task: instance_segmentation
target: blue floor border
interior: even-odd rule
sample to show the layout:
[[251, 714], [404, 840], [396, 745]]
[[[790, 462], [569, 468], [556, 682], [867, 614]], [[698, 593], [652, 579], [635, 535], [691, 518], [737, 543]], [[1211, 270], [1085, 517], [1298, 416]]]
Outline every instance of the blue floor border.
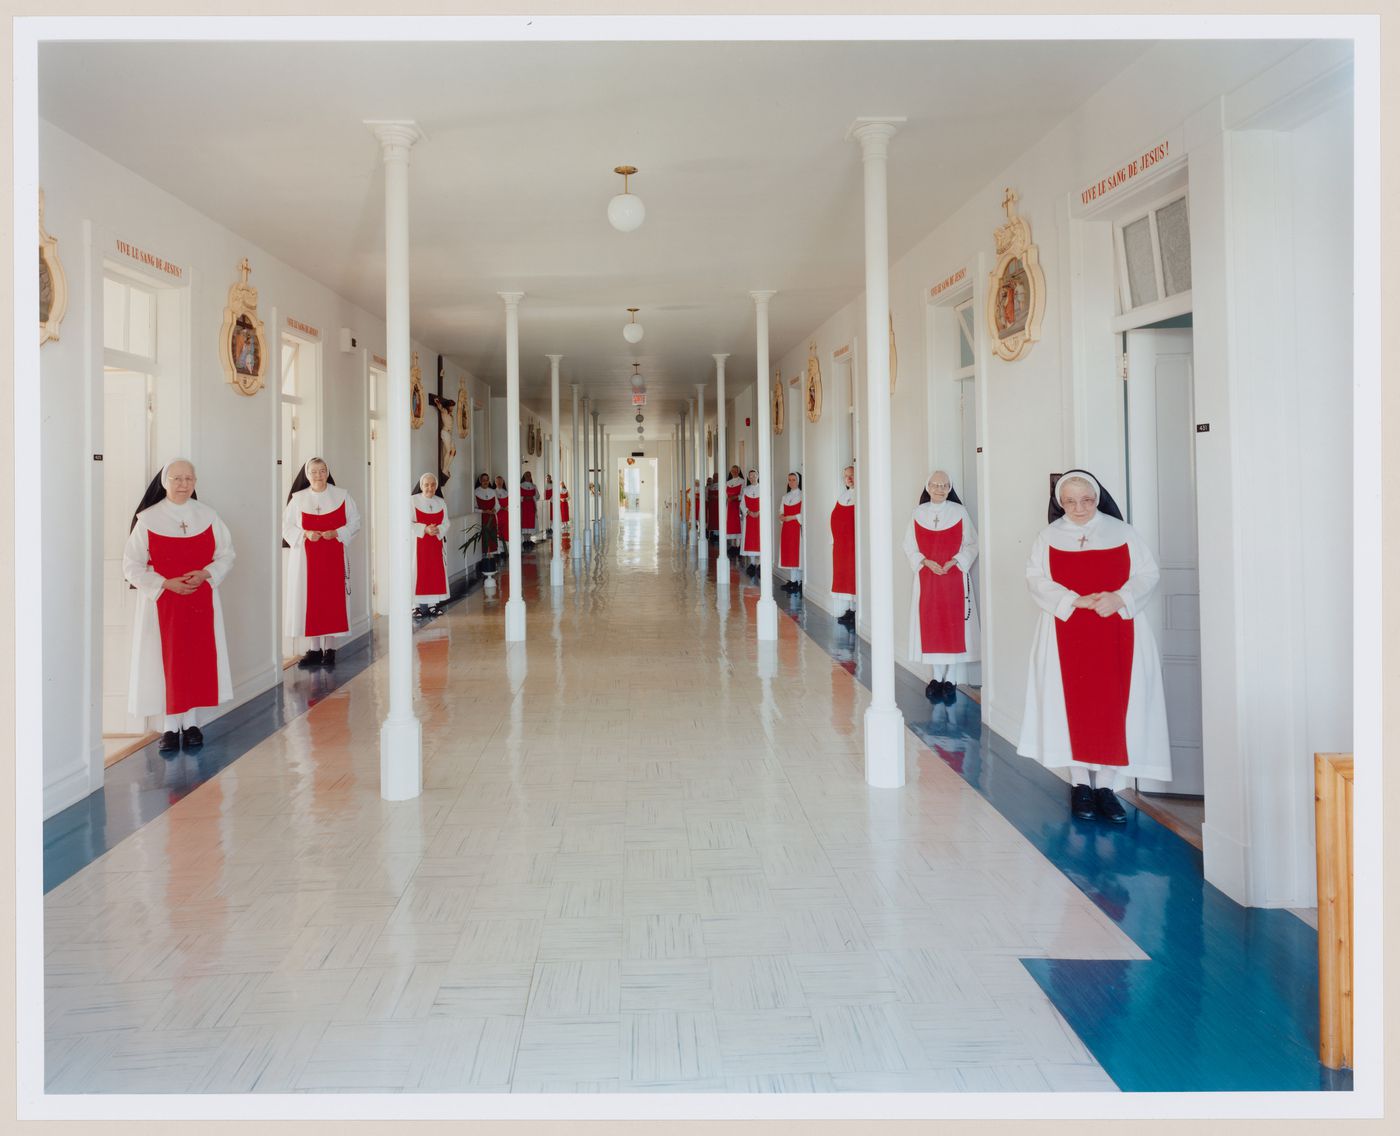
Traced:
[[[257, 695], [203, 728], [206, 743], [196, 752], [180, 752], [168, 757], [157, 752], [155, 741], [108, 767], [102, 788], [48, 818], [43, 825], [43, 887], [46, 894], [234, 763], [238, 758], [293, 721], [370, 666], [384, 649], [371, 629], [339, 648], [334, 669], [285, 669], [281, 683]], [[447, 608], [481, 588], [481, 580], [455, 579]], [[435, 619], [415, 620], [415, 631], [431, 625]]]
[[[1144, 961], [1027, 958], [1020, 960], [1114, 1082], [1123, 1091], [1351, 1091], [1352, 1071], [1326, 1069], [1318, 1060], [1318, 957], [1316, 932], [1290, 911], [1242, 907], [1204, 880], [1201, 851], [1127, 803], [1128, 823], [1120, 827], [1070, 817], [1066, 783], [1036, 762], [1015, 755], [1014, 746], [981, 725], [980, 706], [960, 692], [952, 705], [930, 705], [916, 676], [896, 668], [896, 701], [910, 730], [979, 793], [1150, 957]], [[870, 687], [870, 647], [825, 612], [780, 594], [778, 607], [865, 687]]]

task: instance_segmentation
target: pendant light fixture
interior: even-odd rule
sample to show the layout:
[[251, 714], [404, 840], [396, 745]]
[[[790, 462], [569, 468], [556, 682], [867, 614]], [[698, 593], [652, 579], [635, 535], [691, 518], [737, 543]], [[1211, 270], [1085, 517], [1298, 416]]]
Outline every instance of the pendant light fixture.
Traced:
[[631, 322], [623, 327], [623, 338], [630, 344], [636, 344], [642, 340], [644, 333], [643, 327], [636, 322], [636, 313], [640, 310], [636, 308], [627, 308], [628, 312], [631, 313]]
[[640, 364], [634, 362], [634, 374], [631, 378], [631, 384], [634, 391], [645, 391], [645, 382], [639, 371]]
[[614, 172], [624, 177], [624, 188], [622, 193], [613, 197], [608, 204], [608, 218], [613, 227], [622, 232], [632, 232], [642, 224], [645, 217], [645, 208], [643, 202], [637, 195], [630, 193], [628, 180], [631, 175], [638, 173], [636, 167], [626, 165], [615, 167]]

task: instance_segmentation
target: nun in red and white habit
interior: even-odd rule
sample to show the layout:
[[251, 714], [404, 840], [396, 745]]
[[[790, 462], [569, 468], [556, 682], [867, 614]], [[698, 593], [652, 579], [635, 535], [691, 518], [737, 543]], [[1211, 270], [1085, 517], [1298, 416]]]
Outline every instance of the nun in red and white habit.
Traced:
[[546, 536], [552, 536], [552, 531], [555, 520], [553, 508], [554, 487], [552, 475], [546, 473], [546, 480], [543, 495]]
[[834, 606], [843, 610], [837, 621], [848, 628], [854, 628], [856, 603], [856, 544], [854, 466], [847, 466], [843, 471], [841, 488], [831, 514], [830, 525], [832, 536], [832, 578], [831, 589]]
[[902, 547], [914, 573], [909, 622], [909, 658], [931, 666], [934, 672], [925, 692], [929, 700], [953, 701], [958, 682], [970, 679], [970, 665], [980, 660], [980, 627], [971, 582], [971, 568], [978, 555], [977, 532], [967, 511], [958, 498], [946, 473], [940, 470], [931, 474], [906, 530]]
[[789, 571], [789, 581], [783, 585], [783, 590], [790, 593], [800, 593], [802, 589], [801, 539], [802, 535], [803, 499], [800, 473], [790, 472], [788, 476], [788, 487], [780, 502], [780, 522], [779, 567]]
[[744, 487], [744, 480], [741, 468], [737, 465], [732, 465], [729, 470], [725, 486], [726, 529], [727, 555], [732, 558], [738, 558], [742, 541], [742, 509], [741, 500]]
[[1135, 778], [1166, 781], [1171, 779], [1171, 761], [1159, 650], [1146, 620], [1138, 618], [1159, 581], [1158, 567], [1150, 551], [1093, 475], [1077, 468], [1061, 475], [1050, 497], [1048, 525], [1033, 544], [1026, 567], [1028, 587], [1041, 612], [1031, 650], [1023, 726], [1016, 751], [1049, 767], [1070, 769], [1071, 811], [1084, 820], [1097, 814], [1112, 823], [1122, 823], [1127, 817], [1115, 794]]
[[759, 572], [761, 511], [762, 495], [757, 471], [752, 469], [748, 473], [748, 479], [743, 491], [742, 502], [744, 518], [742, 548], [741, 553], [749, 562], [745, 569], [747, 577], [756, 577]]
[[292, 484], [283, 516], [283, 539], [291, 550], [287, 563], [284, 635], [308, 640], [308, 649], [298, 665], [304, 668], [335, 665], [335, 643], [348, 634], [348, 566], [345, 547], [361, 528], [360, 513], [351, 496], [333, 482], [326, 462], [317, 456], [306, 463]]
[[414, 516], [412, 526], [415, 554], [415, 579], [413, 600], [417, 615], [441, 615], [441, 602], [449, 597], [446, 557], [446, 541], [450, 526], [444, 500], [438, 493], [438, 478], [433, 472], [427, 472], [420, 477], [417, 491], [411, 499]]
[[195, 472], [192, 463], [178, 459], [165, 465], [149, 486], [135, 514], [123, 553], [123, 575], [138, 593], [133, 637], [129, 709], [134, 716], [163, 718], [160, 752], [169, 753], [203, 745], [197, 710], [218, 705], [233, 698], [219, 587], [236, 558], [228, 529], [213, 510], [195, 498]]
[[526, 470], [521, 473], [520, 494], [521, 537], [528, 538], [533, 543], [538, 526], [537, 519], [538, 489], [534, 482], [531, 471]]
[[504, 476], [497, 474], [494, 491], [497, 500], [496, 509], [496, 520], [498, 536], [503, 541], [508, 541], [512, 538], [509, 529], [509, 490]]

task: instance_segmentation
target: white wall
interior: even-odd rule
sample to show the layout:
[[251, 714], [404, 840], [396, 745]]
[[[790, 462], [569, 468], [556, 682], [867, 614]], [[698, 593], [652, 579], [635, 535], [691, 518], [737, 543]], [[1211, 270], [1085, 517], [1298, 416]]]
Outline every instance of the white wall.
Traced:
[[[80, 490], [84, 516], [44, 529], [44, 780], [46, 817], [102, 785], [100, 643], [102, 478], [91, 455], [102, 450], [102, 279], [104, 258], [175, 289], [184, 326], [183, 401], [167, 397], [156, 410], [163, 461], [186, 453], [197, 465], [200, 497], [217, 510], [231, 529], [238, 558], [222, 589], [236, 705], [280, 681], [280, 523], [278, 342], [288, 316], [321, 331], [321, 448], [339, 483], [367, 510], [369, 502], [366, 360], [363, 351], [340, 352], [339, 328], [350, 327], [363, 349], [382, 356], [385, 348], [383, 318], [360, 309], [116, 163], [42, 120], [39, 125], [41, 183], [46, 193], [46, 227], [58, 238], [69, 281], [70, 302], [60, 341], [46, 345], [41, 354], [43, 464], [53, 477]], [[244, 256], [250, 260], [271, 359], [267, 386], [251, 398], [240, 395], [224, 379], [216, 344], [230, 285]], [[370, 626], [368, 529], [351, 546], [351, 626], [356, 634]], [[414, 468], [436, 468], [436, 433], [430, 420], [412, 438]], [[179, 278], [141, 264], [118, 250], [118, 240], [180, 266]], [[427, 389], [433, 389], [435, 351], [416, 342]], [[74, 659], [89, 663], [75, 676]]]
[[[1265, 73], [1246, 44], [1218, 52], [1184, 43], [1156, 46], [998, 175], [891, 267], [891, 309], [898, 345], [898, 377], [891, 404], [896, 659], [908, 667], [905, 630], [912, 580], [897, 547], [927, 473], [961, 458], [956, 396], [932, 334], [945, 324], [930, 309], [930, 287], [966, 267], [974, 290], [979, 334], [979, 465], [984, 723], [1007, 739], [1019, 736], [1034, 611], [1024, 587], [1027, 548], [1045, 523], [1048, 475], [1075, 463], [1097, 471], [1116, 494], [1123, 488], [1122, 388], [1116, 377], [1106, 230], [1080, 209], [1080, 189], [1170, 134], [1187, 153], [1192, 227], [1198, 418], [1216, 423], [1198, 444], [1207, 781], [1206, 873], [1232, 896], [1250, 904], [1309, 904], [1313, 895], [1310, 768], [1312, 750], [1350, 747], [1350, 484], [1350, 126], [1345, 103], [1308, 106], [1349, 83], [1343, 47], [1312, 44]], [[988, 356], [984, 330], [985, 286], [1006, 186], [1016, 188], [1046, 275], [1047, 301], [1041, 340], [1013, 364]], [[787, 472], [795, 428], [802, 431], [808, 517], [807, 602], [830, 604], [830, 553], [824, 522], [837, 489], [834, 401], [815, 425], [788, 420], [788, 433], [774, 440], [775, 481]], [[833, 352], [864, 331], [862, 295], [775, 357], [785, 379], [803, 372], [811, 340], [830, 384]], [[1254, 586], [1258, 563], [1287, 563], [1263, 592]], [[870, 584], [868, 548], [861, 546], [861, 611], [867, 609]], [[1260, 122], [1256, 116], [1273, 103], [1287, 103], [1288, 122]], [[864, 345], [856, 368], [857, 402], [864, 418]], [[1252, 113], [1249, 131], [1230, 130], [1231, 106], [1237, 121]], [[902, 140], [895, 135], [889, 161], [897, 171]], [[1302, 602], [1320, 594], [1340, 597], [1329, 605]], [[1307, 533], [1283, 511], [1310, 518]], [[869, 505], [858, 463], [861, 509]], [[752, 386], [735, 403], [752, 406]]]

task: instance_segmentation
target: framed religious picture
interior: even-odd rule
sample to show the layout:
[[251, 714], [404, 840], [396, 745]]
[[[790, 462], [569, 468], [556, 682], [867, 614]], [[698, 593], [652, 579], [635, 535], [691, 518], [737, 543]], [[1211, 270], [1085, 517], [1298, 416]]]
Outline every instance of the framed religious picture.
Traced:
[[267, 347], [263, 322], [257, 315], [258, 292], [248, 281], [251, 265], [245, 256], [237, 267], [241, 278], [231, 285], [219, 338], [219, 351], [226, 378], [238, 393], [252, 397], [263, 387], [267, 364]]
[[1045, 284], [1036, 246], [1032, 243], [1028, 221], [1013, 212], [1018, 194], [1008, 188], [1002, 203], [1008, 221], [994, 232], [998, 259], [991, 273], [987, 298], [987, 320], [993, 352], [1005, 361], [1014, 361], [1022, 357], [1039, 338], [1045, 300]]
[[535, 452], [535, 424], [532, 422], [527, 425], [526, 448], [527, 456], [533, 457]]
[[58, 240], [46, 232], [44, 216], [45, 204], [44, 193], [39, 191], [39, 319], [40, 345], [59, 338], [59, 327], [66, 312], [67, 300], [66, 275], [58, 255]]
[[455, 408], [457, 433], [460, 438], [466, 438], [470, 435], [471, 420], [470, 399], [464, 380], [460, 380], [458, 389]]
[[784, 412], [785, 406], [784, 385], [780, 373], [774, 377], [772, 392], [772, 406], [773, 432], [777, 435], [781, 435], [785, 429]]
[[410, 374], [410, 396], [411, 426], [415, 429], [421, 428], [424, 421], [425, 403], [426, 398], [422, 381], [421, 368], [417, 352], [413, 352]]
[[820, 420], [822, 409], [822, 387], [819, 361], [816, 342], [812, 341], [809, 346], [809, 356], [807, 362], [805, 381], [805, 398], [807, 419], [814, 424]]

